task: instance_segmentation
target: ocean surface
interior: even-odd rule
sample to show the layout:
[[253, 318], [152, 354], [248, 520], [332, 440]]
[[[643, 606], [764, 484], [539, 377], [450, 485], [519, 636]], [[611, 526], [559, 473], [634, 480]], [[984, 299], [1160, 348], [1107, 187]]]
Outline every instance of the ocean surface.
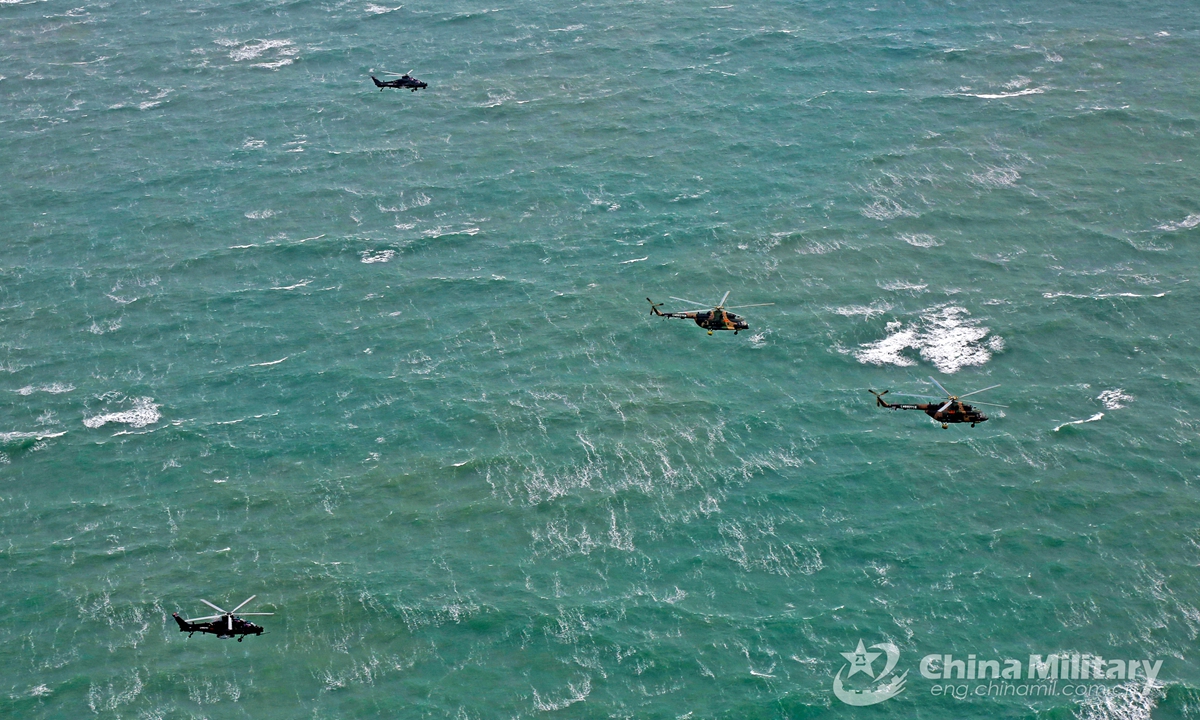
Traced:
[[[1194, 2], [496, 2], [0, 0], [0, 716], [15, 718], [1031, 718], [1091, 720], [1200, 717], [1200, 350], [1197, 339], [1200, 298], [1200, 20]], [[1107, 678], [1083, 695], [948, 697], [918, 667], [927, 655], [1027, 660], [1031, 654], [1162, 660], [1156, 680]], [[878, 409], [869, 390], [939, 396], [930, 376], [957, 394], [987, 387], [987, 423], [943, 429], [922, 413]], [[883, 655], [854, 677], [845, 675], [858, 642], [897, 649], [906, 688], [872, 707], [847, 706], [833, 687], [882, 677]], [[250, 596], [267, 633], [241, 642], [179, 633], [170, 615], [209, 615], [202, 598], [228, 609]], [[679, 311], [729, 293], [751, 327], [737, 335], [650, 316], [646, 297]], [[379, 92], [369, 80], [411, 71], [428, 90]]]

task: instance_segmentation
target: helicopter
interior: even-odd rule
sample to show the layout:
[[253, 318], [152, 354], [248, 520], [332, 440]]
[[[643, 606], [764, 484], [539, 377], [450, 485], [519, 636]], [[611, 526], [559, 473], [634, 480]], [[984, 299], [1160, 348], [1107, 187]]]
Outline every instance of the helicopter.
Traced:
[[[186, 620], [177, 613], [172, 614], [182, 632], [189, 632], [189, 637], [196, 632], [214, 634], [219, 638], [230, 638], [238, 635], [238, 642], [242, 642], [246, 635], [261, 635], [265, 631], [262, 627], [234, 615], [239, 610], [253, 600], [257, 596], [252, 596], [229, 612], [204, 599], [199, 600], [222, 614]], [[246, 616], [269, 616], [275, 613], [242, 613]]]
[[[961, 401], [962, 398], [999, 387], [995, 385], [958, 396], [950, 394], [936, 379], [929, 377], [930, 381], [946, 395], [947, 399], [943, 404], [941, 398], [919, 395], [896, 394], [905, 396], [924, 398], [938, 401], [933, 403], [914, 404], [910, 403], [890, 404], [881, 397], [890, 391], [877, 392], [869, 390], [877, 399], [877, 406], [899, 410], [921, 410], [936, 421], [940, 422], [943, 429], [947, 429], [950, 423], [970, 423], [972, 428], [978, 423], [988, 421], [988, 416]], [[1009, 406], [976, 401], [981, 405], [1005, 408]]]
[[[652, 314], [666, 318], [693, 319], [698, 326], [707, 330], [708, 335], [712, 335], [714, 330], [732, 330], [735, 335], [741, 330], [748, 329], [749, 325], [744, 319], [727, 310], [774, 305], [774, 303], [764, 303], [730, 307], [726, 308], [724, 304], [732, 291], [728, 291], [719, 303], [707, 311], [694, 310], [664, 313], [658, 310], [664, 303], [655, 304], [648, 298]], [[670, 299], [705, 307], [711, 307], [706, 304], [672, 296]]]
[[380, 81], [374, 75], [370, 76], [376, 87], [380, 88], [381, 92], [386, 88], [409, 89], [413, 92], [427, 87], [427, 83], [420, 81], [409, 74], [405, 74], [401, 77], [393, 80]]

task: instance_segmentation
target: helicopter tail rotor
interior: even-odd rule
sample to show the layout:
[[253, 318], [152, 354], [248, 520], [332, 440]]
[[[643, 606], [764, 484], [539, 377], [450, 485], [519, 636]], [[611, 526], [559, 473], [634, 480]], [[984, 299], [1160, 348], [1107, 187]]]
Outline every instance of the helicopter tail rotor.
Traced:
[[663, 303], [654, 304], [650, 298], [646, 298], [650, 305], [651, 314], [660, 316], [664, 315], [657, 309], [663, 305]]
[[891, 407], [885, 400], [883, 400], [882, 396], [887, 394], [890, 390], [886, 390], [881, 392], [876, 392], [872, 390], [869, 390], [870, 393], [876, 396], [877, 400], [877, 406], [884, 407]]

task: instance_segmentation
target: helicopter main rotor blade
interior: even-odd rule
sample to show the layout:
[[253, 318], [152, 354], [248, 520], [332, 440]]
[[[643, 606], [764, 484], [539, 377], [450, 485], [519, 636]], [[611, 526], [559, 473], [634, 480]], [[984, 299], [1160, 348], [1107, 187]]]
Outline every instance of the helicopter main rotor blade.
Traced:
[[201, 602], [207, 605], [221, 613], [225, 615], [226, 611], [212, 603], [204, 599], [200, 599]]
[[729, 310], [745, 308], [754, 307], [767, 306], [771, 306], [776, 303], [763, 303], [729, 307], [723, 309]]
[[673, 296], [669, 296], [669, 299], [680, 301], [696, 305], [706, 308], [713, 307], [706, 303], [701, 303], [694, 301]]
[[949, 400], [937, 410], [937, 413], [940, 413], [946, 410], [954, 401], [953, 399]]
[[965, 397], [983, 392], [1001, 386], [999, 385], [993, 385], [985, 388], [967, 393], [959, 396], [960, 398]]
[[974, 404], [989, 406], [993, 407], [1008, 408], [1009, 406], [977, 401], [976, 400]]
[[945, 399], [944, 398], [932, 396], [919, 395], [903, 393], [892, 393], [897, 396], [919, 398], [931, 400], [936, 400], [940, 401]]
[[941, 385], [937, 380], [930, 376], [929, 378], [947, 397], [953, 395]]
[[720, 302], [717, 306], [723, 308], [727, 299], [728, 298], [732, 291], [731, 290], [726, 292], [726, 293]]
[[273, 613], [263, 613], [241, 613], [238, 617], [255, 616], [270, 616], [275, 614]]
[[225, 616], [221, 615], [218, 615], [216, 616], [210, 616], [190, 619], [186, 619], [185, 622], [190, 623], [200, 622], [205, 621], [216, 620]]
[[243, 607], [254, 599], [257, 595], [252, 595], [252, 596], [236, 607], [228, 612], [235, 613]]

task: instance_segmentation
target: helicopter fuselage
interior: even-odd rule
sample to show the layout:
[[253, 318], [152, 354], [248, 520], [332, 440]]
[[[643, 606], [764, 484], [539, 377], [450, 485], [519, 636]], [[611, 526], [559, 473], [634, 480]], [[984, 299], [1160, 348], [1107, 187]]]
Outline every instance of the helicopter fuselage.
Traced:
[[749, 329], [748, 323], [740, 316], [722, 309], [715, 309], [707, 311], [660, 312], [652, 305], [653, 314], [667, 318], [691, 319], [701, 328], [708, 330], [710, 335], [714, 330], [731, 330], [736, 334], [741, 330]]
[[939, 412], [940, 408], [947, 403], [888, 403], [880, 398], [879, 402], [881, 406], [897, 410], [918, 410], [923, 412], [934, 420], [943, 424], [962, 423], [968, 423], [972, 425], [987, 421], [988, 417], [983, 413], [970, 405], [957, 401], [952, 402], [945, 410]]
[[748, 323], [736, 314], [721, 310], [701, 311], [693, 313], [687, 313], [683, 315], [694, 315], [693, 319], [699, 327], [709, 330], [732, 330], [736, 333], [741, 330], [749, 328]]
[[224, 617], [208, 622], [198, 622], [192, 623], [183, 619], [177, 612], [172, 615], [177, 623], [181, 632], [213, 634], [220, 638], [230, 638], [238, 636], [239, 642], [247, 635], [261, 635], [265, 631], [262, 627], [234, 615], [230, 620]]

